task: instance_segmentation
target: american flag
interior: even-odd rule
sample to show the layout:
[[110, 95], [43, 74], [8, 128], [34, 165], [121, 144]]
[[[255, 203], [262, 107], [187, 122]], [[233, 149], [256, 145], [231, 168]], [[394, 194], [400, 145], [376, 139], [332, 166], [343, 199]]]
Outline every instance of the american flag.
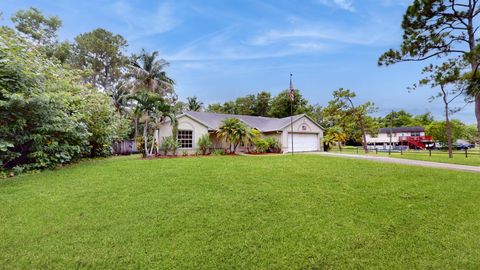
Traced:
[[290, 74], [290, 83], [289, 96], [292, 102], [293, 100], [294, 102], [295, 96], [294, 91], [292, 78], [292, 74]]

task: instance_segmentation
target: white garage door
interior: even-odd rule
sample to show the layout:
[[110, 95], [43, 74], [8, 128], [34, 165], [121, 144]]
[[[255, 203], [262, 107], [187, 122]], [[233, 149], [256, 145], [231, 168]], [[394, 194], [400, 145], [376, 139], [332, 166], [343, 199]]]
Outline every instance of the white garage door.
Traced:
[[[293, 138], [293, 144], [294, 152], [296, 152], [317, 151], [319, 142], [318, 139], [318, 134], [302, 134], [294, 133]], [[292, 148], [291, 137], [291, 133], [289, 133], [288, 136], [288, 151], [291, 152]]]

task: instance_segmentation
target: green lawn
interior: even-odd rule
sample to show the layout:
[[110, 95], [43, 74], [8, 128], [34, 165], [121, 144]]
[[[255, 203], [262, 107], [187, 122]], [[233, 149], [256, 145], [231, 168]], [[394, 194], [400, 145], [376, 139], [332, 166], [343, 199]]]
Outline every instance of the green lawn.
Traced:
[[77, 268], [144, 269], [148, 268], [207, 269], [257, 268], [272, 269], [365, 268], [406, 269], [419, 268], [442, 269], [480, 269], [480, 174], [415, 167], [312, 155], [261, 157], [213, 157], [151, 160], [145, 161], [132, 156], [82, 162], [62, 169], [0, 181], [0, 269], [72, 269]]
[[[444, 151], [432, 151], [432, 156], [430, 156], [428, 151], [417, 151], [411, 150], [403, 153], [397, 152], [392, 152], [389, 156], [388, 152], [381, 152], [375, 153], [375, 150], [370, 150], [369, 154], [375, 156], [382, 156], [408, 159], [428, 161], [446, 163], [458, 164], [476, 166], [480, 166], [480, 150], [476, 149], [471, 149], [468, 157], [465, 157], [465, 152], [460, 150], [454, 151], [453, 159], [448, 157], [448, 152]], [[357, 149], [348, 148], [344, 149], [340, 152], [337, 148], [331, 150], [331, 152], [337, 153], [354, 154], [365, 154], [361, 148], [357, 152]]]

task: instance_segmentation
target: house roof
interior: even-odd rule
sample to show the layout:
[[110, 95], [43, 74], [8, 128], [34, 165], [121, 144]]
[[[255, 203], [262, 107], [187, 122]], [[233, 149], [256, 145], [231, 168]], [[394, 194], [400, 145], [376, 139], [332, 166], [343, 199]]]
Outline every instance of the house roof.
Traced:
[[411, 127], [403, 127], [385, 128], [381, 128], [379, 129], [379, 133], [389, 133], [392, 131], [394, 132], [392, 133], [409, 132], [424, 132], [424, 128], [419, 126], [415, 126]]
[[[282, 130], [289, 125], [291, 120], [290, 117], [280, 118], [275, 118], [256, 116], [237, 115], [231, 114], [210, 113], [206, 112], [187, 111], [184, 114], [199, 122], [204, 125], [210, 130], [217, 130], [221, 125], [222, 121], [228, 118], [237, 118], [252, 128], [257, 129], [262, 132], [277, 131]], [[294, 122], [307, 115], [302, 114], [293, 116], [293, 120]]]

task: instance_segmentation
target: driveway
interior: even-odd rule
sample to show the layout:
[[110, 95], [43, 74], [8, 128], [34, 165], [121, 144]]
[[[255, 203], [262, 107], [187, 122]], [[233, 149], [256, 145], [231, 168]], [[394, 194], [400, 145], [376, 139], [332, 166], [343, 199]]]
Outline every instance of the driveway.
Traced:
[[386, 157], [372, 156], [365, 155], [345, 154], [334, 153], [324, 152], [316, 152], [310, 154], [317, 154], [327, 156], [333, 156], [338, 157], [360, 159], [369, 160], [386, 163], [402, 164], [407, 165], [435, 168], [455, 170], [463, 171], [474, 172], [480, 173], [480, 167], [474, 166], [444, 163], [425, 161], [414, 160], [397, 158]]

